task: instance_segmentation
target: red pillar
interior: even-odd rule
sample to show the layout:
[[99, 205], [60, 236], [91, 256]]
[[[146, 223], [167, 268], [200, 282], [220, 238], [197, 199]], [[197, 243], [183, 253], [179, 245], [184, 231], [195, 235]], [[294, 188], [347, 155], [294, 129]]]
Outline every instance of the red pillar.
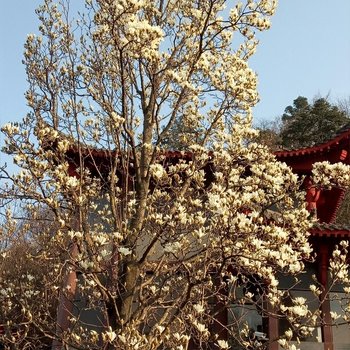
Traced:
[[333, 350], [333, 343], [332, 326], [332, 321], [330, 313], [330, 303], [328, 295], [328, 275], [329, 251], [329, 247], [325, 243], [321, 243], [318, 250], [319, 258], [319, 265], [318, 269], [319, 277], [319, 282], [323, 285], [324, 290], [320, 297], [321, 303], [321, 313], [323, 321], [322, 332], [324, 347], [325, 350]]
[[270, 305], [268, 307], [268, 315], [269, 313], [268, 322], [268, 331], [269, 345], [268, 349], [271, 350], [278, 350], [279, 348], [278, 340], [279, 336], [279, 329], [278, 318], [274, 316], [275, 314], [274, 306]]
[[[76, 272], [73, 266], [70, 266], [70, 270], [66, 274], [62, 289], [66, 289], [60, 291], [60, 296], [57, 314], [56, 334], [59, 340], [54, 340], [52, 346], [52, 350], [61, 350], [63, 344], [59, 339], [62, 333], [68, 330], [70, 324], [69, 317], [73, 315], [74, 298], [76, 293], [77, 281], [77, 277]], [[72, 243], [69, 253], [69, 260], [74, 261], [76, 260], [78, 253], [78, 246], [76, 243]]]
[[222, 280], [219, 274], [217, 273], [213, 278], [214, 282], [218, 289], [214, 298], [215, 302], [213, 313], [214, 315], [214, 321], [210, 329], [210, 333], [218, 336], [217, 339], [228, 340], [228, 336], [229, 336], [227, 328], [228, 322], [227, 298], [227, 290], [226, 285], [222, 285]]

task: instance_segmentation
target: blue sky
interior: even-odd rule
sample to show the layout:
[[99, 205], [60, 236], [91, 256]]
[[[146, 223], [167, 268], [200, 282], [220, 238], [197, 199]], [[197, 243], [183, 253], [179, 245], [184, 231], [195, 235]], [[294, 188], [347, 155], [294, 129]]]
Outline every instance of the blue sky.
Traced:
[[[350, 97], [350, 0], [280, 0], [279, 8], [272, 20], [272, 27], [269, 31], [258, 34], [261, 42], [256, 54], [251, 61], [251, 65], [257, 72], [259, 76], [259, 84], [258, 89], [261, 96], [261, 101], [255, 109], [255, 120], [270, 119], [282, 114], [285, 107], [290, 104], [297, 96], [302, 95], [312, 99], [316, 94], [323, 95], [330, 94], [331, 99]], [[26, 82], [24, 67], [21, 63], [24, 42], [28, 33], [37, 32], [38, 23], [34, 10], [42, 0], [1, 0], [0, 25], [0, 124], [21, 119], [28, 110], [23, 96], [26, 88]]]
[[251, 65], [259, 74], [259, 84], [258, 89], [262, 100], [255, 109], [255, 115], [256, 119], [272, 118], [282, 114], [285, 107], [290, 104], [297, 96], [301, 95], [311, 99], [316, 95], [325, 96], [329, 94], [331, 99], [335, 101], [339, 98], [350, 97], [350, 0], [279, 0], [279, 7], [275, 16], [272, 20], [272, 28], [267, 32], [260, 33], [261, 43], [256, 54], [252, 59]]

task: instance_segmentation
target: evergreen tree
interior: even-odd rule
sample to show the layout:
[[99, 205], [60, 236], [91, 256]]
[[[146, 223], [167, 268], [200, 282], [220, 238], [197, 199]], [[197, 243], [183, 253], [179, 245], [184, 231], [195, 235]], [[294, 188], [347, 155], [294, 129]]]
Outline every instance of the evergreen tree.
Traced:
[[336, 106], [331, 104], [324, 98], [318, 98], [311, 105], [305, 97], [300, 96], [293, 101], [293, 106], [287, 106], [283, 115], [282, 114], [281, 143], [282, 148], [296, 148], [307, 147], [327, 140], [339, 129], [349, 122], [349, 118], [347, 114]]

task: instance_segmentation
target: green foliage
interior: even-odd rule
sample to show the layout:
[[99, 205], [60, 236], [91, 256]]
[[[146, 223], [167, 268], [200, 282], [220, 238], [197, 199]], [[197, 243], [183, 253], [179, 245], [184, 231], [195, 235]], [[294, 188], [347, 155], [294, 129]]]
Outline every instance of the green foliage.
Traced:
[[191, 127], [185, 124], [183, 118], [179, 115], [164, 135], [164, 138], [161, 140], [160, 145], [162, 149], [177, 151], [181, 151], [188, 150], [190, 145], [194, 143], [201, 143], [203, 140], [203, 134], [204, 130], [199, 127]]
[[282, 148], [299, 148], [311, 146], [325, 141], [331, 137], [336, 131], [349, 122], [349, 116], [343, 111], [336, 106], [331, 104], [324, 98], [318, 98], [311, 105], [305, 97], [300, 96], [294, 100], [292, 106], [287, 106], [283, 115], [282, 116], [282, 126], [280, 134], [281, 138], [281, 144]]
[[348, 226], [350, 221], [350, 192], [348, 191], [344, 194], [344, 198], [337, 213], [337, 217], [336, 218], [335, 223], [339, 225], [344, 225]]

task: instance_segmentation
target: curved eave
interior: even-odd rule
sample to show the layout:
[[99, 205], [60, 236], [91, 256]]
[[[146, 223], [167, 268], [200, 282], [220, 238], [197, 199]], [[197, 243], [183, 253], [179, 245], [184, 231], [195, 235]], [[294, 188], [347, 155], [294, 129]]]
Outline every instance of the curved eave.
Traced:
[[310, 232], [311, 236], [318, 237], [338, 238], [346, 238], [346, 239], [350, 238], [350, 229], [328, 229], [314, 228], [310, 230]]
[[330, 219], [330, 223], [333, 223], [335, 220], [337, 216], [338, 211], [344, 199], [345, 193], [345, 191], [340, 189], [339, 190], [339, 195], [337, 197], [335, 201], [335, 205]]
[[323, 153], [327, 152], [333, 148], [337, 148], [340, 143], [344, 140], [348, 140], [350, 136], [350, 128], [347, 127], [345, 130], [330, 140], [324, 143], [310, 147], [292, 150], [283, 150], [274, 152], [275, 156], [280, 159], [282, 158], [297, 157], [308, 155], [313, 155], [319, 153]]
[[338, 210], [341, 204], [344, 197], [344, 190], [335, 187], [329, 190], [325, 190], [321, 191], [320, 197], [317, 203], [317, 215], [318, 219], [321, 223], [325, 223], [329, 224], [334, 222], [336, 218]]
[[[66, 154], [71, 156], [75, 156], [80, 153], [85, 157], [90, 156], [101, 160], [110, 159], [117, 156], [118, 152], [115, 150], [98, 149], [94, 148], [83, 147], [79, 150], [77, 146], [72, 146], [67, 150]], [[157, 155], [157, 158], [162, 159], [162, 158], [167, 159], [178, 159], [189, 160], [193, 158], [193, 152], [177, 151], [165, 151], [161, 152]], [[210, 159], [210, 155], [209, 153], [208, 159]]]

